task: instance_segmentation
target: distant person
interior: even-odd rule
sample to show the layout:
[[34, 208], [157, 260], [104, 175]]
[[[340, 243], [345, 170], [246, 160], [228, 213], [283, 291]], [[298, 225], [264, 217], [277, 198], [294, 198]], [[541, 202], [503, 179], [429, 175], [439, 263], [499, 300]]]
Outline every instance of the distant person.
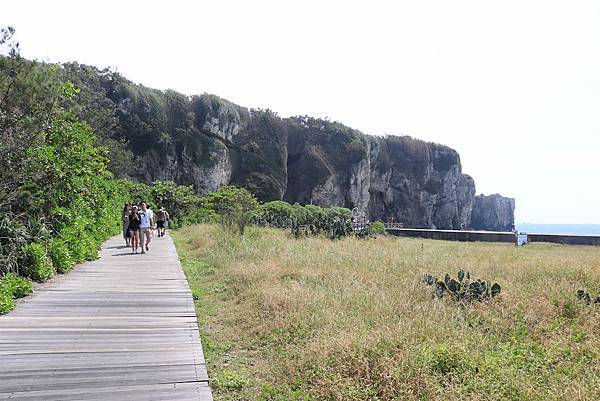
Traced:
[[[138, 212], [138, 207], [134, 205], [131, 209], [129, 216], [129, 223], [128, 230], [130, 234], [132, 250], [132, 253], [137, 253], [138, 245], [141, 245], [140, 234], [140, 228], [141, 218]], [[142, 251], [143, 253], [143, 246]]]
[[151, 208], [150, 204], [147, 204], [147, 213], [149, 214], [151, 222], [151, 232], [150, 230], [151, 236], [154, 236], [154, 230], [156, 230], [156, 225], [155, 214], [153, 210]]
[[158, 211], [156, 213], [156, 219], [157, 231], [158, 237], [162, 237], [165, 235], [165, 231], [167, 223], [169, 219], [169, 215], [167, 211], [162, 207], [160, 207]]
[[[151, 232], [153, 224], [153, 216], [151, 211], [149, 211], [145, 203], [146, 202], [140, 202], [140, 209], [138, 213], [140, 217], [140, 244], [142, 248], [142, 254], [149, 250], [149, 244], [151, 240]], [[143, 243], [145, 238], [145, 244]]]
[[122, 213], [122, 228], [123, 236], [125, 240], [126, 244], [126, 247], [129, 247], [131, 242], [131, 238], [129, 230], [129, 222], [130, 224], [129, 218], [131, 211], [131, 207], [127, 202], [124, 206]]

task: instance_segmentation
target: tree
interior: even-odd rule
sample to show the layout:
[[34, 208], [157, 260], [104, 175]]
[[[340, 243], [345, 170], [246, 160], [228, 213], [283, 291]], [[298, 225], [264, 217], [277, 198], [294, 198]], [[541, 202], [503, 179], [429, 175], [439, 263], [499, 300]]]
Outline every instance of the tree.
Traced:
[[234, 186], [225, 186], [217, 192], [209, 194], [206, 199], [208, 203], [218, 214], [222, 225], [232, 232], [243, 235], [246, 227], [259, 210], [259, 204], [254, 195], [244, 188], [238, 188]]
[[17, 188], [23, 183], [23, 170], [30, 162], [31, 150], [43, 143], [44, 132], [50, 127], [53, 118], [59, 110], [58, 104], [61, 98], [68, 98], [74, 95], [75, 90], [71, 84], [63, 85], [54, 75], [55, 67], [42, 65], [22, 58], [19, 53], [19, 46], [14, 37], [15, 30], [11, 27], [0, 28], [0, 167], [0, 211], [10, 212], [11, 206], [16, 203]]

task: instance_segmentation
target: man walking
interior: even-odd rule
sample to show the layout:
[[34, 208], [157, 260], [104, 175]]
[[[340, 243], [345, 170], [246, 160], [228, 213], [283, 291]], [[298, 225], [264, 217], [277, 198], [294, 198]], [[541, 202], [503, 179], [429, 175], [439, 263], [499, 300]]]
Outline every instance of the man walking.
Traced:
[[156, 221], [158, 237], [163, 237], [165, 233], [166, 224], [169, 219], [169, 215], [167, 211], [162, 207], [160, 207], [158, 211], [156, 213]]
[[[151, 211], [147, 209], [146, 203], [142, 202], [140, 204], [140, 209], [138, 213], [140, 218], [140, 244], [142, 247], [142, 254], [149, 250], [149, 244], [151, 240], [153, 221], [153, 216]], [[145, 239], [145, 245], [144, 242], [144, 237]]]

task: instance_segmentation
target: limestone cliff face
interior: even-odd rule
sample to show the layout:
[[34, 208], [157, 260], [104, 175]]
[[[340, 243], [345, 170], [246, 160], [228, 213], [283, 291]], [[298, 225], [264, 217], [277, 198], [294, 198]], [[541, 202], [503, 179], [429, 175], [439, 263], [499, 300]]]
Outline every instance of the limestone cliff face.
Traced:
[[86, 105], [82, 110], [82, 116], [101, 117], [92, 125], [117, 148], [126, 146], [121, 155], [133, 159], [120, 164], [130, 166], [124, 174], [139, 181], [173, 180], [179, 184], [192, 185], [198, 194], [204, 195], [228, 184], [242, 186], [255, 193], [261, 201], [280, 199], [293, 203], [354, 207], [367, 212], [372, 220], [392, 218], [408, 227], [455, 229], [473, 227], [489, 229], [509, 229], [512, 225], [514, 204], [495, 198], [475, 198], [475, 186], [472, 178], [463, 174], [458, 153], [448, 147], [403, 136], [376, 137], [367, 135], [338, 123], [307, 117], [281, 118], [271, 111], [247, 109], [213, 95], [186, 96], [171, 90], [161, 91], [135, 84], [116, 73], [74, 63], [65, 65], [65, 79], [70, 79], [80, 88]]
[[475, 197], [471, 221], [472, 228], [479, 230], [502, 231], [510, 231], [513, 229], [514, 219], [515, 199], [504, 197], [498, 194], [495, 194], [487, 196], [482, 194]]
[[312, 203], [323, 206], [335, 206], [356, 207], [368, 213], [372, 219], [386, 219], [391, 217], [409, 227], [456, 229], [469, 227], [475, 189], [474, 182], [469, 176], [462, 174], [460, 160], [456, 151], [442, 145], [428, 143], [408, 137], [377, 137], [367, 136], [339, 124], [304, 118], [297, 118], [290, 122], [288, 152], [288, 188], [284, 198], [289, 202]]
[[392, 216], [407, 227], [453, 229], [468, 228], [475, 189], [473, 178], [462, 173], [459, 155], [454, 150], [442, 145], [425, 142], [408, 137], [397, 137], [391, 136], [384, 138], [371, 138], [370, 162], [371, 166], [371, 182], [369, 208], [369, 214], [374, 218], [384, 218]]

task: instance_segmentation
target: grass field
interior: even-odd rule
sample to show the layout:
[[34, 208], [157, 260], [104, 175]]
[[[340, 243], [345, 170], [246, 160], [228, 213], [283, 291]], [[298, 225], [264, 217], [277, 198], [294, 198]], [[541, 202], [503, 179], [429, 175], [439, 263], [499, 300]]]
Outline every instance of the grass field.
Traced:
[[[537, 244], [517, 248], [510, 244], [460, 243], [414, 239], [385, 238], [331, 241], [321, 238], [294, 239], [282, 230], [251, 228], [243, 238], [230, 235], [217, 226], [199, 225], [172, 232], [195, 298], [203, 345], [216, 400], [596, 400], [600, 399], [600, 306], [586, 305], [575, 298], [576, 289], [585, 288], [596, 294], [600, 291], [600, 248]], [[463, 307], [448, 298], [432, 299], [431, 288], [419, 283], [423, 272], [455, 275], [460, 267], [471, 272], [473, 276], [499, 282], [504, 290], [495, 300]]]

